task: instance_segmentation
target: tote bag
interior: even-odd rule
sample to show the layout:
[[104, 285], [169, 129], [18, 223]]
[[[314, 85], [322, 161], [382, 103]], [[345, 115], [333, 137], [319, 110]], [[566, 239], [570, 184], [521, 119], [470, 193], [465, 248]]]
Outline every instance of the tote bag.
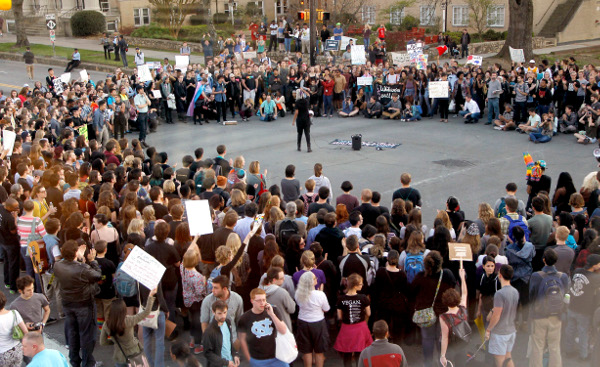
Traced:
[[[158, 329], [158, 319], [160, 311], [160, 307], [159, 307], [154, 311], [150, 311], [150, 313], [142, 320], [137, 324], [140, 326], [145, 327], [153, 329]], [[145, 308], [142, 304], [140, 296], [139, 286], [139, 282], [138, 285], [138, 296], [140, 307], [139, 306], [140, 312], [139, 310], [140, 313], [144, 312]]]
[[295, 339], [293, 335], [290, 331], [286, 329], [285, 335], [278, 332], [276, 339], [276, 359], [288, 364], [294, 362], [298, 355], [298, 350], [297, 345]]

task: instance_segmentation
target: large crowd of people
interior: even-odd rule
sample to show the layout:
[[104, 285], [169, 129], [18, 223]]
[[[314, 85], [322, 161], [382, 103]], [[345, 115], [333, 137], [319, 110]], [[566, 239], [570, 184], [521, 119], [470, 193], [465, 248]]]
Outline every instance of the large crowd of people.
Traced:
[[[270, 182], [259, 161], [246, 162], [243, 152], [229, 152], [224, 144], [191, 150], [178, 169], [161, 148], [148, 145], [146, 135], [157, 129], [159, 120], [172, 125], [174, 109], [180, 122], [226, 121], [228, 116], [271, 121], [293, 112], [292, 121], [298, 124], [298, 149], [305, 132], [309, 150], [311, 116], [357, 116], [413, 121], [437, 114], [447, 123], [450, 107], [473, 124], [488, 110], [487, 123], [499, 130], [517, 129], [535, 142], [548, 142], [559, 132], [575, 134], [579, 143], [595, 142], [600, 110], [598, 73], [593, 65], [578, 66], [575, 59], [501, 67], [460, 66], [456, 60], [417, 71], [414, 66], [395, 66], [376, 58], [362, 66], [332, 61], [328, 65], [306, 66], [301, 52], [277, 62], [262, 52], [259, 61], [237, 59], [224, 42], [222, 54], [182, 71], [165, 59], [147, 82], [141, 82], [136, 68], [130, 76], [120, 68], [103, 80], [61, 82], [50, 68], [46, 79], [0, 97], [0, 117], [4, 137], [0, 170], [0, 242], [6, 291], [20, 296], [10, 304], [0, 291], [0, 366], [67, 364], [61, 353], [46, 350], [39, 335], [51, 320], [51, 305], [64, 327], [72, 367], [95, 367], [95, 345], [113, 345], [115, 366], [141, 364], [157, 367], [165, 365], [165, 340], [171, 340], [170, 355], [180, 366], [197, 366], [201, 353], [209, 366], [235, 366], [246, 360], [253, 366], [286, 366], [279, 356], [279, 334], [293, 333], [304, 367], [323, 366], [328, 350], [337, 351], [344, 366], [408, 366], [401, 344], [422, 344], [423, 366], [461, 366], [483, 359], [497, 367], [518, 365], [511, 356], [517, 332], [529, 332], [529, 365], [541, 367], [547, 350], [549, 366], [562, 366], [561, 356], [600, 363], [600, 305], [597, 292], [600, 285], [600, 173], [589, 173], [579, 191], [570, 173], [561, 172], [554, 187], [543, 160], [534, 163], [534, 173], [528, 176], [526, 203], [518, 199], [516, 183], [506, 183], [506, 195], [479, 205], [477, 218], [466, 218], [457, 197], [450, 196], [430, 227], [421, 220], [422, 198], [409, 173], [402, 173], [390, 207], [381, 202], [381, 194], [364, 187], [356, 197], [351, 181], [331, 182], [319, 162], [304, 183], [295, 176], [295, 165], [274, 168], [286, 172], [280, 183]], [[167, 268], [156, 290], [146, 288], [120, 267], [135, 248], [141, 248]], [[184, 201], [208, 199], [214, 233], [191, 237]], [[451, 260], [451, 242], [467, 243], [473, 257], [464, 262]], [[449, 98], [429, 98], [427, 85], [432, 81], [448, 81]], [[357, 85], [359, 76], [373, 76], [373, 85]], [[136, 128], [140, 137], [124, 136]]]

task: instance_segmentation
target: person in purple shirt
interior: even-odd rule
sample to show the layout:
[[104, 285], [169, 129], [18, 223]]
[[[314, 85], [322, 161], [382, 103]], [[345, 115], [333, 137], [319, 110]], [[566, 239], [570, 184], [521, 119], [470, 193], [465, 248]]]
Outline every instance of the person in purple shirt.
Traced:
[[300, 278], [305, 272], [310, 271], [314, 274], [317, 280], [317, 284], [315, 286], [315, 290], [323, 290], [326, 280], [325, 273], [321, 270], [316, 268], [315, 260], [315, 256], [313, 252], [309, 250], [303, 252], [301, 258], [300, 262], [303, 267], [303, 269], [297, 271], [293, 274], [292, 279], [296, 287]]

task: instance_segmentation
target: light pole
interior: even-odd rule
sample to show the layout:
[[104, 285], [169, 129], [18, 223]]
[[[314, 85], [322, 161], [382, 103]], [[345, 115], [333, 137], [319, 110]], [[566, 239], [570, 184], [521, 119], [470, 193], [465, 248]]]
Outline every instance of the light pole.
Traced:
[[442, 1], [441, 6], [443, 10], [443, 32], [444, 34], [447, 30], [447, 20], [448, 16], [447, 13], [448, 5], [450, 2], [450, 0], [443, 0], [443, 3]]
[[309, 49], [310, 55], [310, 65], [312, 66], [316, 65], [316, 39], [317, 35], [316, 22], [316, 0], [309, 0], [309, 17], [310, 51]]

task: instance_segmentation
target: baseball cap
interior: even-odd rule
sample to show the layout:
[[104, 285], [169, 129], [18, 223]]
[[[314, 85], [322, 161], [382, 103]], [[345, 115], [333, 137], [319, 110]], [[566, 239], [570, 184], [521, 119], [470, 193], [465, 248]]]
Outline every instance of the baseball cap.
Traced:
[[29, 84], [24, 84], [23, 87], [29, 87]]
[[535, 60], [532, 59], [528, 62], [531, 63], [535, 63]]
[[335, 25], [340, 26], [342, 24], [339, 22]]

